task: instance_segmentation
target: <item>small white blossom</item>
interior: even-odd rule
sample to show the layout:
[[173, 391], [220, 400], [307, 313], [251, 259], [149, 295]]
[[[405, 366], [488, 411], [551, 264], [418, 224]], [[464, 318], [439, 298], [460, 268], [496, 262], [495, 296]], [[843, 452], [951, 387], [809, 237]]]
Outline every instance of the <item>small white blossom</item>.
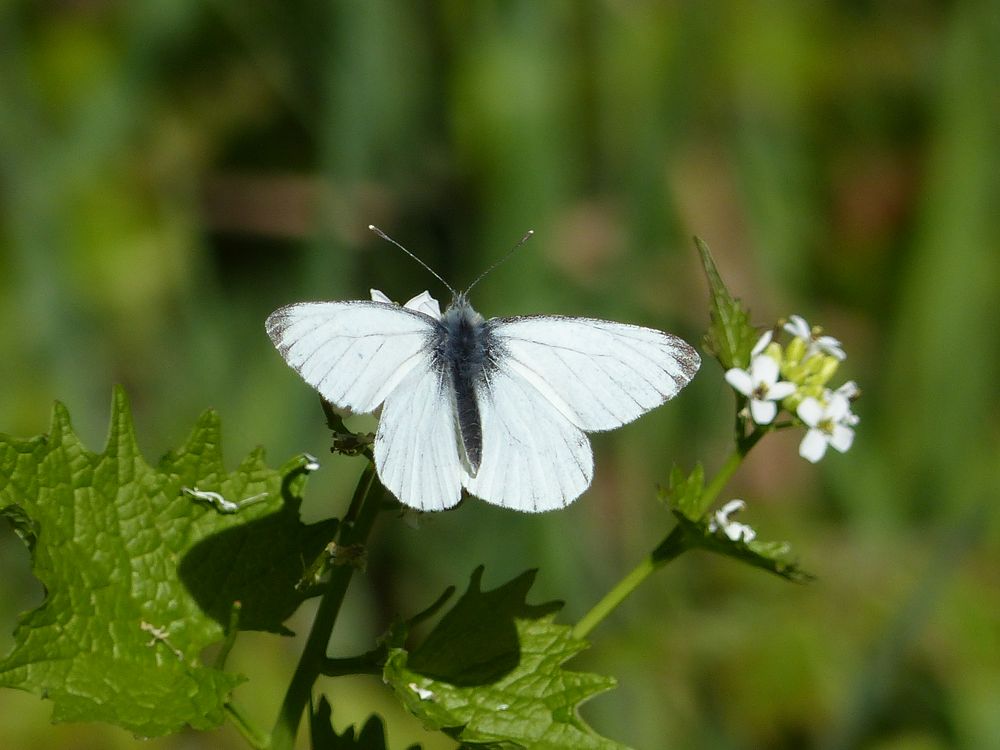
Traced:
[[716, 533], [720, 530], [732, 541], [750, 542], [756, 538], [756, 532], [751, 526], [734, 521], [731, 517], [745, 508], [745, 502], [740, 499], [733, 499], [727, 503], [720, 509], [715, 512], [708, 526], [709, 532]]
[[851, 447], [854, 437], [853, 426], [859, 422], [858, 417], [851, 413], [849, 400], [841, 393], [827, 391], [825, 404], [812, 397], [805, 398], [797, 409], [798, 416], [809, 428], [799, 447], [800, 456], [816, 464], [824, 455], [828, 445], [843, 453]]
[[307, 472], [313, 472], [319, 470], [320, 465], [316, 457], [309, 453], [303, 453], [302, 457], [305, 462], [303, 465], [303, 469]]
[[847, 358], [839, 340], [831, 336], [814, 334], [813, 330], [802, 317], [794, 314], [789, 316], [789, 321], [783, 327], [786, 332], [809, 343], [807, 357], [817, 352], [829, 355], [841, 361]]
[[[403, 307], [422, 313], [436, 319], [440, 319], [442, 315], [439, 302], [431, 296], [429, 292], [425, 290], [412, 298], [405, 303]], [[396, 304], [389, 297], [379, 290], [371, 288], [370, 292], [372, 301], [390, 304]]]
[[734, 389], [750, 399], [750, 412], [755, 423], [763, 425], [771, 423], [777, 413], [777, 403], [795, 393], [796, 385], [788, 381], [779, 381], [779, 363], [769, 355], [759, 354], [752, 359], [749, 369], [732, 368], [725, 373], [725, 379]]

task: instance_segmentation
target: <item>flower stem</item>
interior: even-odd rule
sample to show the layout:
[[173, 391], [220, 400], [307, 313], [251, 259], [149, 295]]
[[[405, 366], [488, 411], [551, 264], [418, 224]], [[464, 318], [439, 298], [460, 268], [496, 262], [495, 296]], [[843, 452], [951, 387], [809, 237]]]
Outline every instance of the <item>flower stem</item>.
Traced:
[[[658, 569], [674, 559], [688, 548], [683, 529], [676, 525], [668, 535], [627, 574], [589, 611], [574, 626], [572, 634], [575, 638], [583, 639], [616, 608], [647, 578]], [[697, 516], [703, 515], [712, 504], [744, 460], [745, 456], [765, 432], [760, 430], [739, 441], [737, 447], [701, 493]]]
[[[331, 574], [297, 666], [284, 698], [278, 718], [271, 734], [270, 750], [292, 750], [302, 714], [309, 701], [314, 683], [326, 667], [326, 648], [355, 567], [350, 565], [342, 565], [334, 568]], [[360, 479], [351, 507], [350, 521], [346, 517], [341, 525], [338, 543], [343, 545], [364, 544], [381, 509], [382, 491], [372, 492], [375, 474], [374, 465], [370, 463]]]

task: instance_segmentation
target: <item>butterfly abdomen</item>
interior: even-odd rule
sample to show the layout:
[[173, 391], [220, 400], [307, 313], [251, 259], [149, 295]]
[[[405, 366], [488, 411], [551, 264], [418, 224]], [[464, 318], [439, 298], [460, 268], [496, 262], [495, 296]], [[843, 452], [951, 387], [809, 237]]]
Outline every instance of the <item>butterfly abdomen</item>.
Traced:
[[441, 318], [438, 331], [438, 338], [435, 348], [435, 364], [446, 377], [446, 382], [450, 380], [461, 441], [473, 476], [477, 473], [482, 460], [483, 444], [481, 419], [475, 390], [487, 379], [495, 357], [496, 344], [488, 325], [478, 313], [460, 295]]

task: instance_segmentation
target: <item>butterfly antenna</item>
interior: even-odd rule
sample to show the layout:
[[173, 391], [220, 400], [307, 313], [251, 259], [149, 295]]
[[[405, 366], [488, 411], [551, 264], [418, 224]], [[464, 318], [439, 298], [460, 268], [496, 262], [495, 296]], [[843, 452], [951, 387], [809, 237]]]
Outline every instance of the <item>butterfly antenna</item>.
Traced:
[[393, 244], [416, 261], [436, 278], [451, 292], [453, 296], [457, 296], [457, 292], [443, 278], [421, 259], [398, 242], [374, 225], [369, 225], [368, 228], [383, 239]]
[[534, 235], [534, 230], [529, 230], [506, 254], [490, 266], [475, 279], [466, 289], [464, 293], [467, 295], [475, 285], [479, 283], [482, 279], [496, 268], [507, 260]]

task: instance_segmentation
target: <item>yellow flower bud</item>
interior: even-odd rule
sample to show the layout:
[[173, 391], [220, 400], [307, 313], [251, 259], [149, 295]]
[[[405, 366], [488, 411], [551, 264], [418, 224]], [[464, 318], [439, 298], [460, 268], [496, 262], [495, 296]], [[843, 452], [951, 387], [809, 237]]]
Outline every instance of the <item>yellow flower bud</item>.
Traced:
[[785, 352], [785, 359], [790, 367], [795, 367], [800, 363], [807, 350], [808, 343], [801, 338], [795, 337], [788, 345]]

